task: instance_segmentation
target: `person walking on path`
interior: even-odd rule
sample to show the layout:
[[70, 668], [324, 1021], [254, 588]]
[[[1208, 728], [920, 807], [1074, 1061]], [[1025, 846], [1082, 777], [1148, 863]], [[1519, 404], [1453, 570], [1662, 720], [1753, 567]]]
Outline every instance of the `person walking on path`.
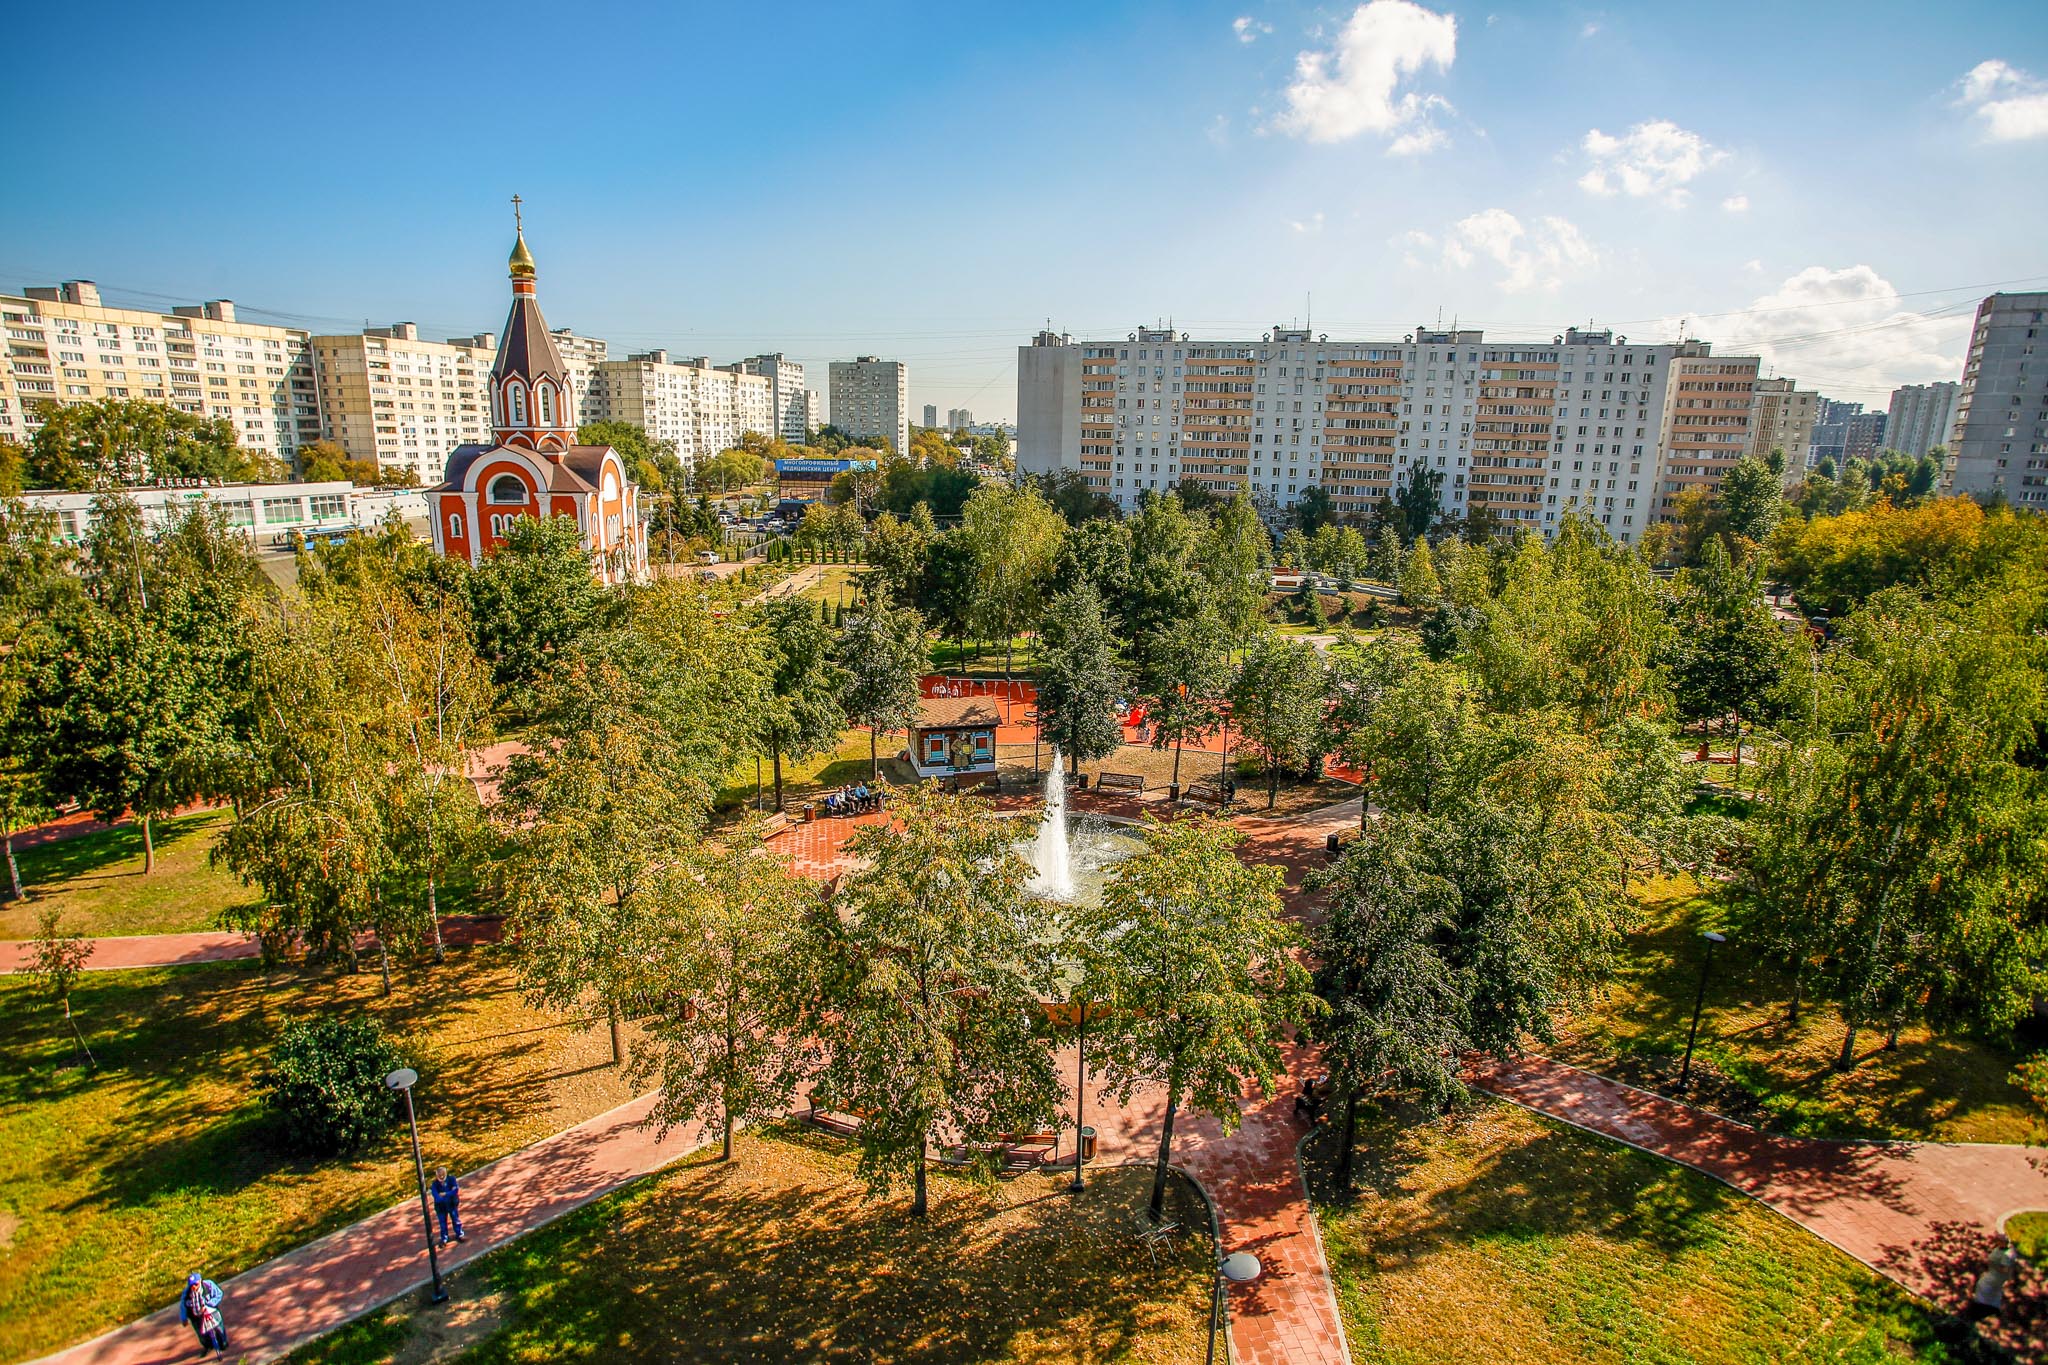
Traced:
[[432, 1197], [439, 1225], [440, 1244], [445, 1247], [451, 1239], [459, 1243], [466, 1240], [459, 1212], [460, 1187], [457, 1179], [450, 1174], [447, 1166], [439, 1166], [431, 1186]]
[[228, 1346], [222, 1309], [223, 1291], [214, 1283], [195, 1271], [189, 1274], [185, 1290], [180, 1300], [180, 1320], [192, 1328], [200, 1343], [200, 1354], [202, 1358], [214, 1350], [225, 1356]]

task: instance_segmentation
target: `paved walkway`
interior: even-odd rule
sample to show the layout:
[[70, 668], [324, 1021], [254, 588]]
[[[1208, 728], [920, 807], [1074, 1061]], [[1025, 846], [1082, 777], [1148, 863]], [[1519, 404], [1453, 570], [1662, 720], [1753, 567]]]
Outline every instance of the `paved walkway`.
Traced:
[[[129, 970], [250, 959], [260, 956], [260, 944], [252, 934], [219, 931], [169, 934], [103, 937], [88, 940], [92, 952], [85, 965], [89, 971]], [[442, 922], [443, 941], [450, 947], [498, 941], [501, 921], [492, 917], [445, 917]], [[32, 941], [0, 940], [0, 975], [26, 971], [33, 957]], [[365, 952], [372, 950], [375, 941], [367, 936], [361, 942]]]
[[[233, 1360], [269, 1360], [427, 1282], [428, 1276], [419, 1203], [416, 1197], [224, 1282]], [[679, 1159], [702, 1143], [695, 1128], [674, 1130], [660, 1142], [642, 1122], [652, 1104], [650, 1094], [461, 1177], [467, 1242], [446, 1248], [441, 1261], [445, 1273], [634, 1179]], [[189, 1330], [179, 1324], [174, 1305], [88, 1342], [43, 1358], [46, 1365], [163, 1365], [192, 1358], [197, 1343]]]
[[1702, 1171], [1759, 1200], [1903, 1286], [1945, 1307], [1961, 1306], [2007, 1218], [2022, 1210], [2048, 1210], [2048, 1150], [2010, 1145], [1833, 1141], [1776, 1137], [1713, 1114], [1547, 1058], [1529, 1057], [1474, 1067], [1473, 1078], [1481, 1087], [1542, 1113]]

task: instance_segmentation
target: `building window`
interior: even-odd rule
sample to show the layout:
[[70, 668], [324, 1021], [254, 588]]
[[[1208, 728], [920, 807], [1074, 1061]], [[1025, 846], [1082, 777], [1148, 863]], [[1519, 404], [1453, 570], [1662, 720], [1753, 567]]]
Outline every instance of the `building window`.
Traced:
[[542, 385], [537, 390], [541, 425], [552, 427], [555, 421], [554, 408], [554, 391], [551, 385]]
[[308, 499], [311, 518], [316, 521], [323, 521], [339, 519], [346, 516], [346, 496], [341, 494], [313, 495]]
[[448, 518], [448, 534], [451, 539], [460, 539], [463, 535], [463, 521], [460, 514], [451, 514]]
[[263, 499], [263, 520], [265, 525], [276, 525], [298, 521], [300, 517], [300, 501], [296, 498]]
[[525, 392], [523, 386], [516, 383], [509, 388], [509, 399], [511, 416], [510, 424], [514, 426], [525, 426], [527, 422]]
[[497, 476], [489, 484], [488, 501], [493, 504], [522, 505], [528, 501], [527, 487], [517, 476], [509, 473]]

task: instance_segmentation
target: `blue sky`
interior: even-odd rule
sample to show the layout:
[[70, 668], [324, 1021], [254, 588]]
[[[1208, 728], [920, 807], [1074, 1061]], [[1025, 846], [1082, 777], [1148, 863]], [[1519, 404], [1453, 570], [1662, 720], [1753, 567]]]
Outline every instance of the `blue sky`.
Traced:
[[1526, 339], [1590, 320], [1648, 340], [1691, 331], [1836, 395], [1880, 404], [1891, 384], [1957, 376], [1968, 312], [1987, 286], [2048, 288], [2048, 11], [2036, 3], [1653, 6], [1238, 4], [245, 6], [30, 7], [9, 24], [18, 75], [3, 87], [12, 188], [0, 226], [0, 289], [92, 277], [113, 300], [160, 306], [215, 296], [320, 331], [410, 319], [434, 336], [497, 328], [505, 310], [511, 193], [523, 194], [549, 322], [614, 342], [724, 359], [781, 348], [808, 362], [875, 352], [909, 363], [913, 403], [1013, 414], [1014, 347], [1047, 321], [1078, 335], [1115, 335], [1165, 316], [1187, 332], [1242, 336], [1304, 315], [1333, 336], [1386, 337], [1439, 317]]

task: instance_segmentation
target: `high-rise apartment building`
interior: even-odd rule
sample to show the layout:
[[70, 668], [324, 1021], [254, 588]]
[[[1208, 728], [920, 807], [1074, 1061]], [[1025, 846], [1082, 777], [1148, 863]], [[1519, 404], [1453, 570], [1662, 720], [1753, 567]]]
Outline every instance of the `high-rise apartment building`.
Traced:
[[673, 361], [666, 350], [658, 349], [598, 364], [592, 379], [586, 420], [611, 419], [638, 425], [653, 439], [674, 441], [680, 460], [690, 466], [738, 444], [742, 434], [749, 431], [767, 435], [775, 432], [770, 378], [741, 370], [738, 366], [714, 367], [706, 356]]
[[0, 295], [0, 324], [6, 331], [6, 350], [0, 357], [0, 438], [26, 443], [40, 427], [37, 406], [117, 398], [161, 402], [192, 414], [231, 422], [239, 445], [287, 460], [319, 434], [319, 412], [307, 332], [238, 320], [233, 302], [220, 300], [164, 312], [106, 306], [92, 281], [71, 281], [52, 287], [30, 287], [17, 296]]
[[1823, 459], [1833, 461], [1837, 467], [1850, 459], [1869, 461], [1886, 445], [1887, 413], [1865, 410], [1861, 403], [1836, 401], [1823, 399], [1813, 433], [1811, 449], [1811, 460], [1817, 466]]
[[948, 409], [946, 428], [951, 431], [963, 431], [973, 426], [973, 418], [970, 410], [964, 408]]
[[551, 329], [550, 335], [565, 365], [578, 412], [589, 412], [589, 391], [598, 367], [609, 359], [609, 344], [603, 339], [578, 336], [569, 328]]
[[1395, 341], [1340, 341], [1278, 326], [1254, 340], [1199, 340], [1161, 328], [1140, 328], [1121, 340], [1083, 341], [1045, 331], [1019, 350], [1017, 465], [1025, 473], [1071, 468], [1124, 507], [1190, 477], [1221, 493], [1241, 491], [1278, 508], [1288, 507], [1310, 485], [1326, 488], [1341, 513], [1365, 515], [1423, 468], [1440, 478], [1439, 502], [1449, 517], [1484, 508], [1504, 521], [1552, 533], [1563, 515], [1576, 509], [1631, 543], [1654, 518], [1658, 443], [1665, 421], [1673, 347], [1633, 345], [1609, 332], [1572, 329], [1546, 344], [1486, 344], [1480, 331], [1419, 329]]
[[1695, 486], [1714, 494], [1724, 476], [1751, 448], [1751, 428], [1760, 357], [1714, 356], [1709, 342], [1688, 339], [1676, 344], [1669, 367], [1661, 443], [1662, 459], [1657, 478], [1657, 508], [1659, 515], [1670, 516], [1680, 495]]
[[938, 425], [938, 408], [932, 404], [925, 404], [923, 410], [923, 426], [928, 429], [936, 429]]
[[1996, 293], [1983, 300], [1977, 313], [1958, 394], [1943, 491], [1985, 498], [2001, 493], [2014, 504], [2038, 508], [2048, 504], [2048, 367], [2036, 358], [2037, 347], [2048, 341], [2048, 292]]
[[771, 426], [761, 429], [763, 435], [776, 437], [793, 444], [802, 444], [813, 420], [804, 367], [780, 353], [768, 353], [743, 359], [738, 365], [742, 372], [767, 377], [770, 386]]
[[859, 441], [886, 441], [899, 454], [909, 448], [909, 412], [907, 367], [900, 362], [884, 360], [871, 356], [862, 356], [850, 361], [832, 361], [828, 368], [832, 424]]
[[[814, 430], [827, 424], [827, 411], [824, 399], [819, 390], [806, 390], [806, 400], [808, 429]], [[808, 440], [808, 430], [804, 439]]]
[[1766, 460], [1774, 449], [1783, 451], [1785, 460], [1784, 477], [1789, 483], [1802, 476], [1806, 466], [1820, 399], [1816, 392], [1798, 390], [1795, 380], [1788, 378], [1759, 378], [1756, 383], [1749, 454]]
[[1885, 446], [1913, 456], [1923, 456], [1934, 446], [1948, 444], [1959, 395], [1959, 385], [1953, 381], [1903, 386], [1894, 390], [1890, 398], [1885, 429]]
[[491, 332], [439, 341], [420, 338], [416, 324], [402, 322], [353, 334], [314, 336], [311, 348], [320, 390], [320, 437], [341, 445], [353, 460], [374, 460], [381, 470], [410, 470], [428, 487], [443, 479], [447, 454], [458, 445], [483, 441], [489, 434], [488, 377], [496, 356], [497, 337]]

